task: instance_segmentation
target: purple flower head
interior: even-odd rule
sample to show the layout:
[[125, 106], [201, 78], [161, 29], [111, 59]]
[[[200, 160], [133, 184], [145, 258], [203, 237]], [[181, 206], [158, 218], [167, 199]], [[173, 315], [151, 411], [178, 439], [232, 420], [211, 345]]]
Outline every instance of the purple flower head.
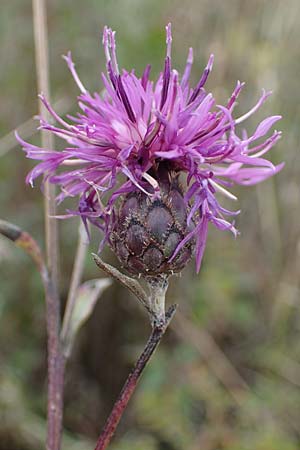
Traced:
[[197, 271], [199, 271], [205, 247], [209, 221], [219, 229], [238, 233], [233, 224], [226, 217], [238, 214], [222, 207], [219, 201], [222, 194], [236, 201], [236, 197], [227, 189], [235, 184], [252, 185], [264, 180], [278, 172], [284, 164], [275, 165], [263, 157], [281, 137], [281, 132], [275, 131], [269, 136], [269, 131], [281, 116], [272, 116], [264, 119], [257, 127], [252, 136], [237, 131], [237, 127], [260, 108], [271, 93], [264, 91], [252, 109], [240, 117], [234, 118], [234, 107], [244, 85], [238, 82], [226, 106], [217, 105], [212, 94], [206, 92], [204, 86], [213, 66], [213, 54], [209, 59], [208, 64], [195, 87], [190, 87], [189, 81], [193, 58], [193, 50], [189, 50], [186, 66], [182, 77], [171, 67], [171, 25], [166, 26], [167, 48], [163, 71], [156, 82], [150, 80], [150, 65], [139, 78], [134, 71], [119, 70], [116, 54], [115, 32], [105, 26], [103, 36], [103, 42], [106, 59], [107, 74], [102, 74], [104, 93], [90, 93], [81, 82], [77, 73], [70, 53], [64, 58], [80, 91], [78, 105], [80, 112], [66, 121], [55, 112], [44, 96], [40, 95], [41, 100], [53, 118], [56, 124], [40, 118], [40, 128], [51, 132], [66, 141], [65, 150], [59, 151], [37, 147], [17, 137], [29, 157], [40, 161], [27, 176], [27, 182], [31, 184], [40, 175], [60, 187], [58, 203], [69, 197], [79, 197], [78, 210], [68, 212], [67, 216], [79, 215], [85, 223], [89, 221], [105, 232], [103, 242], [110, 241], [115, 219], [115, 208], [117, 199], [134, 191], [140, 191], [152, 199], [161, 196], [160, 181], [156, 176], [159, 166], [184, 176], [184, 200], [187, 206], [187, 225], [193, 224], [170, 256], [171, 262], [190, 240], [194, 240]]

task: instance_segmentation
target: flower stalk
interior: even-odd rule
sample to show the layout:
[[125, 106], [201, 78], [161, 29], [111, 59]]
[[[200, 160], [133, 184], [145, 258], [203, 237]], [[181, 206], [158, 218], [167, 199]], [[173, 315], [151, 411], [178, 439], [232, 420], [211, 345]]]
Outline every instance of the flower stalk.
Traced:
[[152, 277], [147, 280], [148, 294], [142, 287], [138, 281], [124, 274], [114, 267], [106, 263], [97, 255], [93, 254], [94, 259], [98, 267], [104, 271], [125, 287], [135, 295], [146, 309], [149, 314], [152, 327], [152, 331], [143, 351], [126, 381], [115, 404], [98, 440], [95, 450], [102, 450], [106, 449], [128, 404], [129, 401], [137, 386], [139, 380], [147, 364], [160, 342], [172, 319], [176, 311], [177, 305], [172, 305], [165, 314], [165, 299], [168, 286], [168, 276], [164, 276]]
[[151, 334], [142, 353], [136, 363], [132, 371], [129, 375], [122, 389], [118, 398], [115, 403], [108, 419], [96, 444], [95, 450], [105, 450], [108, 446], [111, 440], [119, 422], [126, 408], [131, 397], [137, 386], [139, 380], [146, 366], [159, 344], [171, 321], [176, 311], [176, 305], [172, 305], [167, 312], [163, 323], [158, 324], [153, 327]]
[[148, 284], [150, 295], [149, 301], [151, 306], [151, 308], [154, 313], [154, 318], [152, 321], [152, 327], [154, 328], [164, 324], [166, 319], [165, 308], [165, 298], [168, 287], [168, 277], [160, 277], [158, 278], [153, 278], [148, 280]]

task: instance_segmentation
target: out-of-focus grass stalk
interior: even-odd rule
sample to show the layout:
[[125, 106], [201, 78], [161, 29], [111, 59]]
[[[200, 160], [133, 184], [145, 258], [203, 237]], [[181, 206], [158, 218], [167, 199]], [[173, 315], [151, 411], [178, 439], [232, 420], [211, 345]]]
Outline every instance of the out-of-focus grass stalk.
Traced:
[[244, 396], [247, 394], [251, 393], [250, 387], [238, 372], [219, 347], [211, 336], [204, 330], [193, 325], [192, 321], [185, 317], [182, 313], [178, 312], [175, 322], [170, 325], [176, 335], [194, 346], [200, 353], [213, 373], [231, 395], [239, 406], [243, 406]]
[[[244, 406], [249, 398], [253, 401], [259, 400], [255, 393], [250, 386], [239, 373], [235, 367], [219, 347], [211, 335], [204, 329], [199, 328], [195, 326], [190, 318], [179, 312], [174, 322], [172, 322], [171, 327], [175, 334], [185, 341], [193, 346], [199, 353], [209, 369], [230, 394], [238, 406], [243, 410]], [[267, 406], [261, 402], [259, 412], [263, 421], [269, 420], [270, 424], [274, 422], [274, 414]], [[257, 419], [258, 412], [248, 408], [247, 411], [247, 419], [254, 423]]]
[[257, 200], [261, 233], [263, 245], [265, 246], [264, 250], [269, 258], [270, 263], [275, 262], [280, 266], [282, 259], [282, 243], [279, 219], [278, 202], [275, 187], [275, 180], [270, 179], [262, 185], [257, 185], [256, 188]]
[[[50, 276], [51, 286], [51, 295], [46, 294], [48, 346], [48, 404], [47, 427], [47, 450], [59, 450], [61, 443], [63, 408], [63, 392], [64, 368], [65, 362], [62, 354], [60, 342], [60, 304], [58, 288], [58, 263], [59, 257], [57, 224], [54, 218], [55, 214], [55, 189], [46, 180], [45, 187], [45, 215], [46, 245], [47, 263]], [[32, 0], [34, 33], [36, 60], [36, 69], [37, 75], [38, 91], [43, 93], [49, 101], [50, 96], [49, 81], [49, 70], [48, 51], [47, 32], [46, 9], [45, 0]], [[41, 136], [42, 140], [42, 147], [49, 149], [53, 148], [53, 138], [50, 133], [43, 131]], [[46, 119], [48, 114], [40, 103], [40, 112]]]
[[[5, 135], [0, 138], [0, 157], [4, 156], [12, 150], [18, 146], [18, 142], [16, 140], [15, 133], [15, 129]], [[22, 137], [23, 139], [27, 139], [33, 135], [37, 133], [37, 129], [35, 117], [33, 117], [20, 124], [17, 128], [18, 132]], [[70, 100], [66, 98], [62, 98], [54, 103], [54, 108], [58, 113], [63, 114], [70, 110], [71, 104]]]

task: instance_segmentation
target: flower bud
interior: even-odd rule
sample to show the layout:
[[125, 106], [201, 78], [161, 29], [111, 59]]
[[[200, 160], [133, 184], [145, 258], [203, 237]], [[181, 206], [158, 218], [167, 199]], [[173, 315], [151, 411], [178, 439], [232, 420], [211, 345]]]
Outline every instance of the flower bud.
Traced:
[[160, 196], [150, 196], [140, 191], [135, 191], [126, 195], [117, 213], [117, 217], [111, 237], [112, 248], [125, 269], [135, 275], [141, 275], [148, 278], [180, 272], [186, 265], [192, 256], [194, 248], [194, 241], [190, 240], [177, 254], [175, 258], [170, 259], [179, 244], [191, 230], [187, 225], [187, 217], [188, 209], [183, 197], [183, 193], [178, 181], [178, 176], [166, 172], [160, 179], [159, 185], [160, 189]]

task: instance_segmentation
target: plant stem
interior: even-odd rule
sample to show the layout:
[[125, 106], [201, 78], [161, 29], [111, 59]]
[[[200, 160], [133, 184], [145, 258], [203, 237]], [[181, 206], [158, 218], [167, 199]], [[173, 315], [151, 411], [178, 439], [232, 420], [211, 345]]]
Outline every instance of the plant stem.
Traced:
[[95, 450], [105, 450], [109, 444], [113, 435], [122, 416], [144, 370], [147, 364], [160, 342], [166, 330], [176, 311], [176, 305], [172, 305], [166, 314], [166, 318], [164, 324], [155, 326], [142, 353], [128, 377], [115, 404], [98, 440], [96, 445]]
[[165, 300], [166, 294], [168, 287], [168, 277], [161, 277], [159, 278], [153, 278], [149, 279], [147, 283], [148, 285], [150, 294], [149, 299], [151, 307], [151, 311], [153, 311], [153, 317], [151, 322], [153, 327], [157, 326], [161, 321], [162, 325], [165, 321]]
[[[49, 274], [49, 280], [47, 284], [46, 295], [46, 307], [48, 343], [48, 403], [47, 442], [46, 444], [47, 450], [59, 450], [61, 441], [63, 406], [63, 385], [65, 361], [61, 351], [60, 340], [60, 302], [58, 288], [58, 240], [57, 225], [55, 217], [55, 188], [46, 181], [45, 184], [45, 218], [47, 263]], [[48, 100], [50, 99], [49, 79], [49, 66], [46, 13], [45, 0], [32, 0], [34, 33], [38, 90], [44, 93]], [[53, 136], [48, 132], [43, 131], [41, 136], [42, 140], [42, 147], [49, 149], [53, 148]], [[47, 119], [49, 117], [47, 112], [40, 102], [39, 112]]]
[[[47, 100], [50, 101], [49, 65], [47, 30], [46, 9], [45, 0], [32, 0], [33, 10], [34, 32], [35, 45], [36, 67], [38, 91], [46, 96]], [[58, 286], [58, 243], [57, 222], [55, 218], [55, 187], [46, 180], [45, 183], [45, 216], [46, 238], [46, 250], [48, 269], [55, 288]], [[42, 147], [49, 149], [53, 149], [54, 145], [53, 136], [50, 132], [43, 130], [41, 133]], [[39, 102], [39, 112], [46, 120], [50, 120], [49, 113], [41, 102]]]
[[62, 426], [63, 416], [63, 397], [64, 381], [65, 359], [62, 353], [59, 336], [60, 329], [59, 324], [59, 317], [60, 313], [59, 302], [50, 278], [46, 288], [47, 329], [48, 341], [48, 394], [47, 417], [47, 437], [46, 446], [47, 450], [59, 450], [61, 445]]

